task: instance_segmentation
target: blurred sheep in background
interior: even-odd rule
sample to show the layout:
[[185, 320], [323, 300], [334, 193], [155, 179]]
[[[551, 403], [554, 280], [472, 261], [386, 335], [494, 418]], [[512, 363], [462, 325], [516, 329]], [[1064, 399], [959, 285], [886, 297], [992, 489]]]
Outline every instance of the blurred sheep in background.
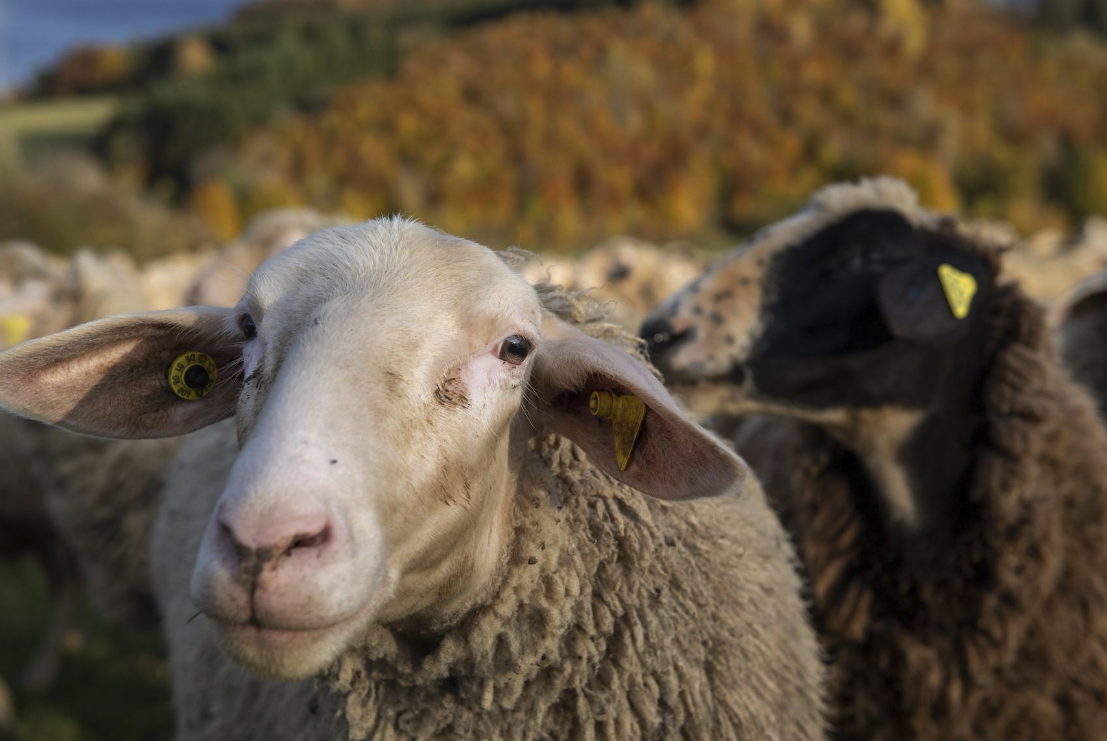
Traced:
[[530, 283], [548, 282], [571, 291], [587, 290], [598, 301], [610, 303], [610, 320], [634, 332], [652, 308], [664, 298], [675, 292], [694, 279], [708, 265], [706, 256], [683, 244], [661, 246], [621, 235], [605, 241], [575, 260], [542, 257], [542, 261], [531, 261], [522, 272]]

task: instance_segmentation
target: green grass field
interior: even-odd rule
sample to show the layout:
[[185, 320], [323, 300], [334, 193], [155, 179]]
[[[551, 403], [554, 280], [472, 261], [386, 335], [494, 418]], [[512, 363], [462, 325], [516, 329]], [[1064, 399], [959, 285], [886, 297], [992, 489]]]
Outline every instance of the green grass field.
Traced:
[[83, 609], [79, 629], [68, 643], [56, 686], [41, 695], [29, 695], [19, 688], [19, 676], [35, 651], [48, 616], [47, 584], [36, 563], [25, 561], [0, 563], [0, 673], [15, 694], [17, 724], [13, 735], [0, 731], [0, 739], [15, 741], [163, 741], [172, 737], [168, 668], [159, 636], [109, 627], [87, 606]]
[[0, 105], [0, 141], [9, 141], [17, 147], [25, 161], [34, 161], [46, 153], [55, 153], [59, 151], [87, 149], [96, 133], [113, 116], [119, 101], [113, 96], [94, 97], [39, 101], [24, 103], [11, 103]]

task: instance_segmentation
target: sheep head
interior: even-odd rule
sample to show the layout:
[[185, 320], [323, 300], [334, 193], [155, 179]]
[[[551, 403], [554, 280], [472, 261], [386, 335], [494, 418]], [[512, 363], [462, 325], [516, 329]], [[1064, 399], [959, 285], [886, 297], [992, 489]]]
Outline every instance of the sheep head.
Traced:
[[[251, 670], [284, 680], [310, 676], [325, 668], [371, 624], [416, 616], [439, 624], [460, 613], [494, 583], [509, 544], [513, 496], [530, 437], [553, 432], [572, 438], [610, 476], [655, 497], [673, 500], [740, 492], [747, 471], [742, 461], [685, 418], [652, 373], [622, 350], [587, 336], [545, 310], [535, 290], [490, 250], [399, 218], [319, 231], [261, 266], [235, 308], [200, 307], [101, 320], [0, 354], [0, 405], [19, 414], [88, 434], [119, 437], [178, 435], [235, 414], [241, 449], [208, 525], [195, 565], [190, 593], [201, 610], [212, 619], [227, 651]], [[616, 462], [616, 441], [611, 422], [589, 411], [590, 394], [598, 390], [637, 397], [646, 406], [629, 461]]]
[[929, 407], [949, 375], [981, 353], [965, 349], [979, 334], [995, 284], [995, 259], [956, 233], [950, 222], [919, 209], [913, 192], [897, 181], [882, 179], [855, 185], [836, 185], [815, 195], [810, 206], [796, 216], [761, 232], [657, 308], [641, 328], [653, 361], [694, 407], [706, 412], [777, 413], [823, 423], [859, 410], [891, 406], [921, 410]]
[[[945, 476], [924, 475], [923, 449], [936, 456], [933, 438], [959, 439], [973, 424], [974, 397], [988, 367], [999, 253], [961, 233], [954, 221], [928, 213], [918, 205], [915, 194], [899, 180], [879, 179], [825, 188], [797, 215], [762, 231], [657, 308], [641, 329], [653, 361], [688, 406], [704, 414], [772, 414], [816, 424], [862, 458], [871, 476], [879, 481], [889, 519], [915, 528], [942, 520], [938, 514], [956, 506], [956, 480], [970, 464], [965, 451], [946, 461]], [[910, 446], [913, 468], [903, 464]]]

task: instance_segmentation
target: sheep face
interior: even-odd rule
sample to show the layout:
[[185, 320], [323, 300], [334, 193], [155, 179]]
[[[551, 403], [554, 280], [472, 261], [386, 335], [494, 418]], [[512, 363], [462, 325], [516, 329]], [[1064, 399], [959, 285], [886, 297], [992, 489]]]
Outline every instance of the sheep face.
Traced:
[[[257, 673], [286, 680], [314, 675], [357, 641], [370, 624], [410, 618], [445, 625], [489, 590], [508, 553], [514, 488], [532, 435], [556, 432], [577, 441], [598, 469], [648, 494], [672, 500], [739, 492], [747, 470], [741, 460], [685, 418], [650, 371], [622, 351], [583, 334], [545, 312], [534, 289], [486, 248], [398, 219], [320, 231], [262, 266], [235, 309], [204, 307], [107, 319], [24, 345], [0, 357], [0, 407], [80, 432], [117, 437], [151, 437], [181, 434], [236, 414], [241, 449], [203, 536], [191, 583], [192, 600], [212, 620], [227, 652]], [[589, 411], [590, 393], [597, 390], [638, 397], [646, 408], [628, 465], [617, 465], [613, 425]], [[206, 393], [184, 400], [172, 392], [166, 371], [187, 351], [202, 351], [212, 358], [195, 385]]]
[[836, 209], [819, 202], [793, 218], [763, 232], [712, 267], [705, 275], [663, 303], [641, 327], [654, 362], [693, 407], [707, 413], [777, 413], [830, 425], [853, 426], [859, 412], [894, 409], [903, 412], [928, 409], [955, 374], [970, 372], [981, 353], [973, 347], [994, 282], [994, 270], [943, 222], [921, 211], [897, 188], [891, 189], [899, 198], [864, 201], [856, 186], [835, 192], [848, 207]]
[[[506, 528], [510, 430], [523, 398], [543, 318], [535, 292], [487, 249], [408, 226], [397, 233], [383, 229], [367, 244], [358, 228], [325, 232], [268, 262], [253, 280], [233, 316], [244, 332], [243, 385], [237, 418], [242, 450], [207, 533], [195, 568], [192, 591], [198, 606], [218, 621], [229, 652], [257, 671], [283, 677], [313, 674], [327, 664], [369, 621], [393, 619], [434, 607], [437, 614], [448, 613], [488, 581], [495, 567]], [[243, 574], [245, 568], [259, 570], [257, 579]]]

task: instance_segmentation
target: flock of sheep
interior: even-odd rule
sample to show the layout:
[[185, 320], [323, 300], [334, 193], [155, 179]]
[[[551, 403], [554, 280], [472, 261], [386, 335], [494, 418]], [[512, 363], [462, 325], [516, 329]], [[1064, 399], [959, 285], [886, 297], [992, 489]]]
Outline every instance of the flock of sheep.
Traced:
[[612, 239], [579, 260], [544, 264], [517, 249], [499, 253], [397, 217], [350, 225], [306, 210], [269, 213], [221, 254], [173, 258], [138, 271], [124, 256], [79, 253], [65, 265], [24, 243], [0, 246], [0, 350], [0, 509], [0, 553], [36, 554], [54, 586], [54, 616], [23, 682], [41, 689], [58, 672], [61, 640], [83, 589], [116, 621], [160, 627], [168, 644], [179, 740], [206, 739], [1096, 739], [1107, 718], [1107, 272], [1107, 228], [1093, 219], [1073, 245], [1053, 237], [1008, 251], [1004, 231], [929, 213], [902, 182], [883, 178], [823, 188], [795, 216], [765, 229], [712, 265], [692, 250]]

